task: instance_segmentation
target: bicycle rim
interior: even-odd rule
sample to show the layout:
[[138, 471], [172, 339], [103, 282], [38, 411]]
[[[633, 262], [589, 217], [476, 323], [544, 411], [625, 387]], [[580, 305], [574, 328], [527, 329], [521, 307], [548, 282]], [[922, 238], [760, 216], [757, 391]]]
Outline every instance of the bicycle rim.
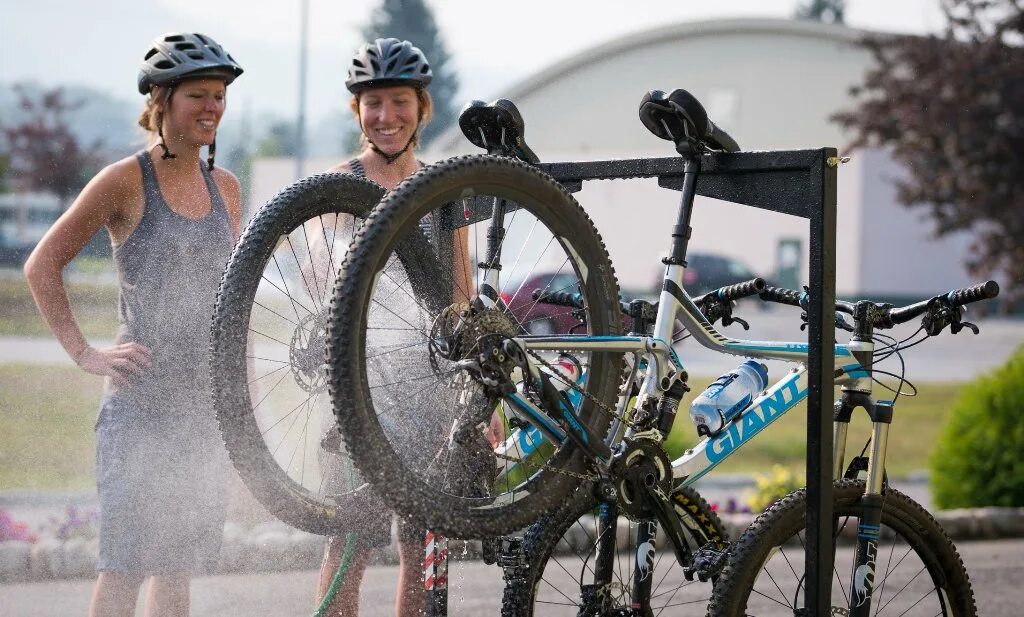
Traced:
[[[598, 615], [630, 615], [638, 555], [644, 555], [642, 563], [651, 582], [649, 605], [654, 615], [698, 615], [705, 610], [713, 583], [686, 580], [668, 539], [657, 524], [650, 520], [632, 520], [620, 515], [615, 529], [604, 532], [615, 534], [615, 556], [611, 563], [611, 583], [601, 587], [592, 586], [596, 576], [597, 548], [601, 534], [595, 500], [590, 499], [559, 515], [547, 517], [531, 528], [524, 542], [530, 554], [530, 581], [525, 588], [525, 595], [505, 593], [507, 602], [526, 604], [526, 610], [512, 611], [516, 614], [555, 616]], [[681, 488], [672, 493], [672, 497], [686, 533], [686, 542], [692, 552], [709, 543], [721, 547], [725, 537], [724, 527], [700, 496], [691, 490]], [[651, 526], [655, 529], [653, 544], [638, 542], [641, 526]]]
[[[858, 585], [866, 579], [872, 580], [871, 615], [956, 616], [974, 615], [973, 595], [963, 566], [953, 546], [926, 512], [905, 496], [889, 489], [884, 503], [874, 571], [864, 568], [854, 572], [855, 543], [861, 508], [857, 500], [863, 489], [863, 483], [844, 482], [836, 485], [836, 551], [832, 579], [832, 607], [844, 610], [850, 608], [851, 598], [863, 597]], [[805, 530], [804, 521], [805, 494], [801, 491], [780, 501], [769, 510], [761, 524], [755, 523], [737, 545], [727, 578], [734, 579], [721, 587], [722, 591], [736, 596], [732, 600], [716, 601], [719, 611], [711, 614], [732, 614], [734, 609], [753, 616], [801, 614], [806, 602], [804, 571]]]
[[377, 185], [345, 175], [325, 173], [302, 180], [282, 191], [253, 217], [229, 262], [218, 299], [213, 336], [215, 405], [229, 455], [250, 491], [269, 511], [290, 524], [313, 533], [336, 533], [358, 526], [372, 500], [345, 449], [331, 409], [324, 360], [329, 299], [336, 272], [358, 225], [384, 192]]
[[[361, 231], [339, 279], [331, 321], [330, 366], [333, 385], [353, 396], [333, 400], [345, 438], [373, 444], [355, 455], [356, 461], [397, 509], [451, 535], [507, 532], [525, 525], [578, 484], [583, 468], [581, 457], [570, 447], [537, 449], [539, 458], [513, 466], [509, 458], [523, 459], [530, 438], [508, 422], [515, 414], [478, 373], [461, 369], [457, 363], [486, 353], [488, 342], [529, 335], [533, 321], [559, 319], [564, 333], [573, 324], [572, 309], [545, 306], [533, 299], [532, 290], [580, 292], [587, 324], [579, 333], [605, 335], [619, 332], [617, 290], [604, 247], [580, 208], [560, 186], [530, 167], [490, 156], [446, 161], [414, 176], [382, 202]], [[573, 351], [571, 355], [586, 376], [572, 393], [581, 420], [603, 437], [619, 381], [617, 355]], [[391, 271], [401, 250], [413, 252], [431, 284], [424, 286], [394, 278]], [[494, 252], [488, 255], [487, 241], [495, 199], [506, 206]], [[489, 302], [478, 301], [478, 291], [486, 279], [479, 263], [487, 263], [497, 278]], [[522, 385], [521, 371], [504, 375], [516, 387]], [[493, 426], [490, 441], [482, 430], [462, 430], [478, 426]], [[546, 362], [555, 362], [558, 353], [543, 353]], [[615, 320], [607, 307], [614, 298]]]

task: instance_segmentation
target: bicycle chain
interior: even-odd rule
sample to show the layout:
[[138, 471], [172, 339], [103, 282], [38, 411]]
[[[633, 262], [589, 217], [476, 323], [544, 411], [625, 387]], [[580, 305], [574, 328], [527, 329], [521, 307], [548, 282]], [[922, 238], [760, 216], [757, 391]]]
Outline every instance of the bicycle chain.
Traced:
[[[534, 351], [527, 349], [526, 351], [549, 370], [555, 376], [564, 383], [592, 401], [603, 411], [613, 417], [618, 419], [631, 428], [633, 424], [584, 390], [574, 383], [570, 383], [562, 377], [556, 368]], [[583, 481], [598, 479], [593, 475], [588, 475], [553, 466], [544, 461], [539, 467]], [[495, 457], [515, 463], [523, 463], [522, 459], [516, 458], [494, 451]], [[633, 372], [627, 368], [624, 372], [626, 379]], [[629, 384], [624, 382], [622, 388], [629, 387]], [[622, 392], [620, 388], [620, 397]]]
[[[635, 428], [634, 424], [618, 413], [613, 409], [600, 401], [595, 397], [584, 390], [576, 383], [570, 382], [563, 377], [558, 369], [539, 355], [536, 351], [526, 349], [526, 352], [532, 356], [549, 370], [553, 376], [577, 392], [591, 400], [594, 404], [608, 415], [623, 422], [628, 427]], [[631, 386], [623, 381], [623, 384], [619, 392], [619, 397], [623, 394], [622, 389]], [[631, 371], [624, 370], [626, 379]]]

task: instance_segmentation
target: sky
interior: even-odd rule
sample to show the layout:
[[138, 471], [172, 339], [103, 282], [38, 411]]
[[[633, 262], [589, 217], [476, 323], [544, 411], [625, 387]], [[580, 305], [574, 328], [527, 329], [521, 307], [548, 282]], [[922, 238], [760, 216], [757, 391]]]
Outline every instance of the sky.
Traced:
[[[300, 0], [0, 0], [0, 85], [30, 79], [45, 86], [74, 84], [94, 88], [126, 101], [139, 96], [135, 84], [139, 63], [151, 40], [163, 32], [196, 30], [217, 39], [247, 71], [230, 89], [231, 107], [245, 109], [253, 118], [267, 112], [290, 118], [297, 115]], [[674, 0], [667, 2], [628, 2], [608, 0], [518, 0], [507, 4], [484, 0], [428, 0], [461, 79], [461, 99], [492, 99], [510, 86], [547, 66], [617, 38], [674, 23], [747, 17], [790, 17], [798, 0]], [[309, 0], [309, 53], [307, 113], [311, 127], [320, 119], [344, 109], [348, 97], [343, 85], [348, 60], [361, 41], [360, 29], [368, 20], [379, 0]], [[872, 30], [923, 33], [939, 31], [944, 23], [936, 0], [847, 0], [846, 24]]]

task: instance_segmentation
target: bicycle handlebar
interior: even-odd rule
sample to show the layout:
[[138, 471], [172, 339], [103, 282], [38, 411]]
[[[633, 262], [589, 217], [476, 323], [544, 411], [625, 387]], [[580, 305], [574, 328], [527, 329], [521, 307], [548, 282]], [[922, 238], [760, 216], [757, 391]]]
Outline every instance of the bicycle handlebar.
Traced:
[[694, 299], [694, 303], [699, 305], [707, 301], [710, 296], [723, 302], [727, 302], [759, 294], [768, 289], [764, 279], [759, 277], [749, 281], [719, 288], [706, 294]]
[[[875, 305], [878, 310], [873, 313], [874, 326], [885, 328], [906, 322], [928, 312], [936, 312], [942, 309], [954, 309], [969, 303], [997, 297], [999, 292], [999, 285], [991, 280], [974, 286], [955, 290], [906, 306], [897, 308], [887, 305]], [[764, 301], [797, 306], [807, 310], [808, 293], [782, 288], [768, 287], [758, 295]], [[835, 310], [844, 313], [855, 314], [856, 304], [837, 300]]]
[[[749, 281], [719, 288], [693, 299], [695, 304], [704, 307], [713, 303], [727, 304], [732, 301], [762, 293], [767, 289], [765, 280], [759, 277]], [[578, 292], [545, 292], [541, 289], [533, 290], [532, 299], [539, 303], [579, 309], [583, 309], [582, 294]], [[631, 303], [620, 301], [620, 308], [623, 313], [629, 315]], [[653, 307], [657, 308], [657, 303], [653, 303]]]
[[561, 306], [577, 309], [583, 309], [582, 294], [578, 292], [544, 292], [540, 289], [535, 289], [532, 294], [532, 298], [539, 303]]
[[999, 292], [999, 286], [994, 280], [989, 281], [970, 287], [953, 290], [945, 294], [904, 307], [889, 310], [888, 315], [893, 324], [904, 323], [944, 303], [952, 308], [983, 300], [997, 297]]

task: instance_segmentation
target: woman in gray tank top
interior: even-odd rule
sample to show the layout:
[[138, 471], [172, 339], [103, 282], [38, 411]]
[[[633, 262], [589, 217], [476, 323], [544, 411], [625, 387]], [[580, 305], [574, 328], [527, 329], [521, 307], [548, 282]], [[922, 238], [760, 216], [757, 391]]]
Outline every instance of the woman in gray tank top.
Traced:
[[[220, 441], [208, 391], [208, 332], [217, 286], [239, 228], [241, 191], [235, 175], [214, 165], [216, 129], [225, 109], [226, 88], [243, 70], [212, 38], [183, 32], [157, 38], [145, 56], [138, 80], [139, 91], [150, 97], [138, 123], [151, 133], [153, 143], [145, 150], [105, 167], [87, 186], [43, 238], [26, 263], [25, 273], [39, 310], [66, 351], [83, 370], [107, 378], [97, 423], [97, 479], [100, 501], [100, 550], [90, 616], [133, 614], [141, 582], [151, 577], [147, 598], [147, 614], [188, 615], [190, 574], [216, 564], [224, 519], [227, 460]], [[90, 347], [78, 327], [69, 305], [61, 272], [102, 225], [110, 234], [119, 284], [119, 326], [115, 343], [109, 347]], [[208, 159], [200, 161], [200, 150], [208, 146]]]

